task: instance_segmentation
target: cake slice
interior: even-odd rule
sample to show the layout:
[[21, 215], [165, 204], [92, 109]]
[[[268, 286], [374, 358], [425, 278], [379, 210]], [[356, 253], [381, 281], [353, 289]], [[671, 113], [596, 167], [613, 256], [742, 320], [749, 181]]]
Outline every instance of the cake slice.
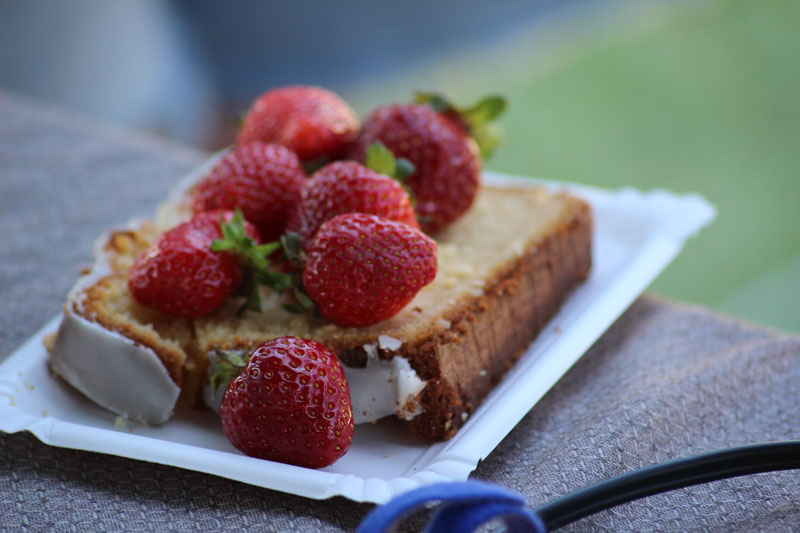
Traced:
[[170, 417], [180, 397], [185, 404], [196, 405], [207, 387], [209, 364], [213, 365], [215, 345], [225, 349], [250, 349], [271, 338], [290, 334], [319, 341], [334, 351], [345, 366], [357, 424], [394, 414], [406, 420], [413, 431], [430, 440], [450, 439], [558, 309], [571, 290], [587, 276], [591, 261], [591, 221], [589, 208], [583, 201], [562, 193], [552, 193], [536, 187], [507, 188], [484, 186], [471, 210], [437, 237], [439, 269], [435, 281], [421, 290], [397, 316], [374, 325], [360, 328], [341, 328], [309, 315], [293, 315], [283, 310], [276, 294], [264, 293], [262, 312], [236, 317], [237, 302], [231, 301], [211, 316], [200, 319], [177, 319], [141, 306], [133, 300], [126, 288], [127, 270], [136, 254], [156, 235], [181, 217], [183, 188], [159, 214], [156, 223], [144, 222], [108, 234], [98, 241], [96, 266], [71, 291], [61, 326], [52, 347], [50, 360], [53, 370], [94, 401], [119, 414], [149, 423], [162, 423]]

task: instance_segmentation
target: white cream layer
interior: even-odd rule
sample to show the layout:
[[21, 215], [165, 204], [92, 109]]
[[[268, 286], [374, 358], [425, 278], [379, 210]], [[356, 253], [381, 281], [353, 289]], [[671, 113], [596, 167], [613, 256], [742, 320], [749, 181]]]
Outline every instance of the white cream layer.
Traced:
[[[393, 414], [408, 421], [421, 412], [421, 407], [418, 401], [418, 395], [425, 386], [425, 382], [420, 379], [404, 357], [397, 355], [390, 359], [379, 359], [376, 346], [395, 350], [400, 347], [400, 341], [393, 339], [386, 344], [381, 336], [379, 343], [363, 345], [368, 356], [366, 367], [359, 368], [342, 365], [349, 387], [354, 420], [355, 424], [372, 422]], [[214, 396], [208, 383], [204, 390], [204, 400], [209, 407], [218, 412], [224, 391], [221, 387]], [[216, 362], [216, 355], [209, 352], [209, 373], [214, 374]]]
[[157, 355], [151, 350], [119, 334], [67, 311], [64, 315], [54, 343], [50, 359], [51, 368], [65, 380], [96, 403], [128, 419], [150, 424], [161, 424], [167, 421], [171, 416], [180, 392]]
[[[162, 424], [172, 416], [180, 391], [153, 350], [71, 312], [65, 311], [50, 357], [51, 368], [66, 381], [97, 404], [128, 419], [150, 424]], [[387, 347], [382, 338], [378, 343], [364, 345], [368, 362], [362, 369], [343, 365], [350, 392], [355, 424], [371, 422], [393, 414], [408, 421], [421, 412], [418, 395], [426, 386], [403, 356], [397, 355], [389, 359], [380, 359], [377, 354], [378, 344], [383, 349], [399, 348], [399, 344], [389, 342]], [[205, 402], [217, 411], [224, 391], [220, 390], [215, 398], [211, 397], [210, 385], [205, 385]], [[209, 355], [212, 372], [215, 358], [213, 353]]]
[[[368, 355], [366, 367], [358, 368], [343, 366], [350, 390], [354, 421], [356, 424], [374, 421], [392, 414], [409, 421], [421, 412], [421, 406], [418, 401], [418, 394], [425, 388], [425, 382], [421, 380], [404, 357], [397, 355], [388, 360], [379, 358], [376, 344], [367, 344], [363, 346]], [[395, 338], [389, 344], [392, 348], [383, 343], [383, 336], [379, 338], [380, 347], [395, 350], [401, 346]]]

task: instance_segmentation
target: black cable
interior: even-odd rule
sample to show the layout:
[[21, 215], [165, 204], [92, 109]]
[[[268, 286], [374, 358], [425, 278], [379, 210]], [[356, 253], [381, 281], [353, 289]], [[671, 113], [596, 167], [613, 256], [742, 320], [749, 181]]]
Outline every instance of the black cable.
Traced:
[[548, 531], [561, 527], [589, 515], [633, 500], [679, 488], [743, 475], [800, 468], [800, 441], [786, 441], [745, 446], [718, 451], [648, 467], [610, 479], [577, 491], [538, 507], [535, 511], [542, 519]]

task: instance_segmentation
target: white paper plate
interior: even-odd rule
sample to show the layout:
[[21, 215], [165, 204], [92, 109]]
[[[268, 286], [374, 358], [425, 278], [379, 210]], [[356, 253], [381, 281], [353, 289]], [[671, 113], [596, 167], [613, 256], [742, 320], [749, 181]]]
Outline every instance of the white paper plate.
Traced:
[[385, 502], [398, 494], [428, 483], [465, 479], [527, 413], [680, 251], [685, 241], [714, 218], [715, 208], [697, 195], [676, 195], [662, 190], [643, 193], [629, 189], [614, 191], [488, 174], [487, 181], [498, 184], [536, 184], [568, 189], [590, 201], [595, 216], [593, 266], [588, 280], [577, 289], [537, 339], [452, 440], [431, 445], [414, 437], [398, 422], [391, 420], [357, 426], [351, 450], [330, 468], [313, 470], [245, 457], [227, 442], [215, 414], [202, 412], [180, 412], [163, 427], [146, 427], [134, 424], [115, 426], [116, 416], [95, 405], [48, 372], [42, 336], [58, 328], [56, 317], [0, 365], [0, 431], [13, 432], [29, 430], [45, 443], [56, 446], [99, 452], [190, 469], [320, 500], [340, 494], [355, 501]]

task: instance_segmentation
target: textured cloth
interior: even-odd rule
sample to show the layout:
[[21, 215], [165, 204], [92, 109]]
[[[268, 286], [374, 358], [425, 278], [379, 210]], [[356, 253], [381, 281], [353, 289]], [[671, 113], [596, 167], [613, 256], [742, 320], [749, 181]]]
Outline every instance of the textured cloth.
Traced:
[[[732, 320], [699, 308], [647, 296], [640, 298], [478, 467], [472, 477], [522, 493], [531, 507], [608, 477], [659, 462], [731, 446], [800, 437], [800, 338]], [[125, 133], [0, 93], [0, 225], [4, 235], [0, 256], [0, 357], [6, 356], [57, 312], [80, 267], [91, 262], [91, 243], [102, 231], [135, 215], [149, 214], [177, 179], [204, 159], [205, 154], [146, 137]], [[315, 501], [191, 471], [115, 457], [46, 446], [27, 433], [0, 435], [0, 530], [151, 531], [187, 530], [352, 531], [372, 506], [337, 498]], [[739, 478], [683, 489], [612, 509], [568, 526], [565, 531], [642, 531], [646, 530], [791, 531], [800, 525], [800, 472], [790, 471]]]

